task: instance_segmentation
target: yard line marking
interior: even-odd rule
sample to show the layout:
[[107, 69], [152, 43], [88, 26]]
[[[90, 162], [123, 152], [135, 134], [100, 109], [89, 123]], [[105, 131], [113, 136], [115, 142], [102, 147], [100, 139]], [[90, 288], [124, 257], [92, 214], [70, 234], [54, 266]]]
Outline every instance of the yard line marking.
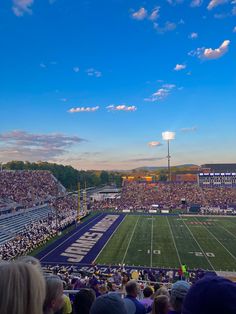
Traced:
[[182, 265], [182, 264], [178, 250], [176, 244], [173, 234], [172, 229], [169, 222], [167, 215], [166, 218], [170, 231], [174, 245], [174, 247], [175, 247], [178, 258], [180, 265]]
[[197, 240], [188, 226], [185, 222], [186, 221], [182, 220], [184, 224], [188, 230], [194, 240], [200, 249], [207, 261], [214, 271], [215, 271], [215, 268], [214, 267], [205, 253]]
[[236, 235], [232, 233], [232, 232], [228, 230], [224, 227], [220, 225], [218, 226], [227, 232], [235, 238], [236, 238]]
[[105, 244], [98, 254], [94, 260], [95, 261], [96, 261], [102, 252], [108, 244], [108, 243], [112, 237], [116, 232], [119, 227], [120, 227], [121, 223], [123, 223], [127, 217], [127, 215], [124, 216], [124, 217], [120, 222], [113, 232], [110, 236]]
[[152, 267], [153, 261], [153, 219], [154, 219], [152, 215], [152, 220], [151, 235], [151, 247], [150, 262], [150, 267]]
[[[208, 228], [204, 225], [202, 225], [208, 232], [209, 233], [213, 236], [218, 243], [229, 253], [232, 258], [236, 261], [236, 257], [224, 246], [225, 245], [221, 243], [209, 229], [210, 228]], [[199, 221], [195, 216], [195, 218], [199, 223]]]
[[138, 216], [137, 220], [133, 229], [132, 234], [131, 236], [128, 244], [123, 258], [121, 263], [123, 264], [125, 259], [130, 245], [134, 234], [136, 228], [140, 218], [140, 216]]
[[[82, 230], [87, 227], [88, 227], [88, 225], [95, 221], [99, 217], [103, 216], [103, 214], [99, 214], [92, 219], [84, 223], [86, 224], [80, 228], [75, 233], [71, 233], [73, 234], [67, 238], [57, 246], [55, 247], [42, 257], [39, 260], [41, 261], [50, 254], [61, 246], [67, 241], [73, 237], [77, 234]], [[99, 219], [98, 222], [100, 221]]]

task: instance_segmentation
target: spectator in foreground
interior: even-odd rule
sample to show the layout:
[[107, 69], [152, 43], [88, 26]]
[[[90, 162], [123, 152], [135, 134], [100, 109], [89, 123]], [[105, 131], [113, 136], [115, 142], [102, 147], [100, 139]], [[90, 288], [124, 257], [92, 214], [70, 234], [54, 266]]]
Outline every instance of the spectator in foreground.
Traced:
[[44, 308], [44, 314], [52, 314], [57, 312], [61, 310], [64, 305], [63, 288], [63, 284], [61, 280], [58, 276], [54, 275], [47, 275], [46, 277], [45, 275], [46, 287], [46, 297], [44, 303], [43, 310]]
[[170, 300], [171, 309], [169, 312], [169, 314], [181, 314], [182, 312], [182, 307], [184, 299], [188, 292], [190, 288], [190, 286], [188, 282], [180, 280], [182, 281], [178, 281], [172, 286]]
[[15, 262], [0, 262], [0, 314], [43, 314], [43, 304], [45, 297], [45, 284], [44, 279], [41, 273], [33, 266], [25, 263]]
[[29, 255], [24, 255], [26, 256], [19, 256], [21, 257], [17, 258], [17, 261], [24, 263], [30, 264], [34, 266], [42, 273], [42, 270], [41, 265], [39, 260], [34, 257]]
[[169, 299], [170, 295], [168, 289], [164, 286], [160, 287], [155, 293], [155, 297], [162, 295], [164, 295], [168, 297]]
[[[169, 310], [169, 300], [168, 296], [164, 295], [158, 295], [154, 300], [152, 310], [152, 314], [168, 314]], [[199, 312], [198, 314], [200, 314]]]
[[200, 280], [192, 286], [186, 296], [184, 301], [182, 313], [185, 314], [236, 314], [236, 284], [227, 279], [221, 277], [215, 276], [206, 276]]
[[124, 302], [118, 294], [114, 293], [111, 293], [98, 297], [91, 307], [90, 314], [132, 314], [129, 312], [127, 312]]
[[146, 312], [145, 306], [138, 301], [137, 298], [137, 297], [139, 293], [139, 286], [133, 279], [126, 284], [126, 291], [127, 295], [124, 300], [127, 311], [130, 314], [145, 314]]
[[152, 288], [148, 286], [149, 287], [145, 287], [143, 291], [144, 298], [139, 302], [144, 305], [147, 313], [150, 313], [152, 309], [153, 300], [152, 297], [153, 293], [153, 289]]
[[95, 292], [91, 289], [81, 289], [75, 296], [74, 302], [73, 305], [73, 314], [89, 314], [90, 310], [90, 309], [96, 298]]

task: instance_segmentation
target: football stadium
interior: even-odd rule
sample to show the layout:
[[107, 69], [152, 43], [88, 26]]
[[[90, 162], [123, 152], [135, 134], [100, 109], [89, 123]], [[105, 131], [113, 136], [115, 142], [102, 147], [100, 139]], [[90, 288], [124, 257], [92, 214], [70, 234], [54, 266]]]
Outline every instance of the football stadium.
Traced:
[[236, 105], [236, 0], [99, 0], [1, 0], [0, 5], [0, 278], [0, 314], [236, 314]]

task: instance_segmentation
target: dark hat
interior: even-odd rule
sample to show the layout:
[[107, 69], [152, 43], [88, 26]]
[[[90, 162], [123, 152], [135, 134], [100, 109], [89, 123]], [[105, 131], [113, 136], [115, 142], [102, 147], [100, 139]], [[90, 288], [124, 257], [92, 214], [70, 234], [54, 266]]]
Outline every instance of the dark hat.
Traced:
[[124, 302], [121, 298], [117, 293], [111, 293], [109, 294], [108, 294], [98, 297], [91, 307], [90, 314], [127, 314], [126, 308], [125, 307]]
[[183, 306], [182, 314], [236, 314], [236, 284], [227, 279], [221, 277], [215, 276], [206, 276], [193, 285], [190, 289], [188, 293], [185, 298]]

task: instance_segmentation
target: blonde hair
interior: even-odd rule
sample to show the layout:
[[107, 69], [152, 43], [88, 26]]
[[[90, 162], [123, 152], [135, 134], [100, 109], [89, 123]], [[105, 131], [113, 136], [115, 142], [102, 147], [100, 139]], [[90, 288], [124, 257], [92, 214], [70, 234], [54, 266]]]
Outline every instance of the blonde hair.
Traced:
[[59, 276], [56, 275], [46, 274], [43, 276], [45, 277], [46, 287], [46, 295], [43, 307], [44, 313], [52, 313], [54, 312], [52, 308], [52, 301], [56, 299], [60, 296], [61, 289], [63, 288], [63, 284], [62, 281]]
[[155, 293], [154, 296], [155, 297], [163, 295], [167, 296], [169, 299], [170, 295], [170, 294], [168, 290], [165, 286], [160, 287]]
[[43, 272], [41, 266], [40, 261], [34, 257], [29, 255], [24, 255], [26, 256], [21, 256], [17, 258], [17, 261], [20, 262], [24, 263], [31, 264], [36, 267], [37, 267], [40, 272]]
[[45, 296], [45, 282], [43, 277], [39, 270], [35, 267], [31, 265], [26, 263], [16, 262], [0, 262], [0, 313], [3, 314], [42, 314], [43, 308], [43, 304]]

